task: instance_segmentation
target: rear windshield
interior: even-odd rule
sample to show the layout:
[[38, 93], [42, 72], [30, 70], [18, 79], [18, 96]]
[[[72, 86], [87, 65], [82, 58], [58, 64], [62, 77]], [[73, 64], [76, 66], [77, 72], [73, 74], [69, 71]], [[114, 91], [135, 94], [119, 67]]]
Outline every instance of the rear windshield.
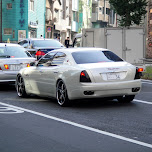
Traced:
[[35, 40], [33, 41], [32, 42], [32, 46], [35, 47], [59, 47], [59, 48], [64, 46], [59, 42], [56, 40]]
[[10, 46], [8, 47], [0, 47], [0, 58], [27, 58], [28, 56], [25, 52], [26, 50], [22, 47], [14, 46]]
[[106, 62], [118, 62], [123, 61], [122, 59], [112, 52], [110, 51], [103, 51], [97, 50], [93, 50], [91, 51], [87, 51], [73, 52], [72, 55], [76, 63], [79, 64], [95, 63]]

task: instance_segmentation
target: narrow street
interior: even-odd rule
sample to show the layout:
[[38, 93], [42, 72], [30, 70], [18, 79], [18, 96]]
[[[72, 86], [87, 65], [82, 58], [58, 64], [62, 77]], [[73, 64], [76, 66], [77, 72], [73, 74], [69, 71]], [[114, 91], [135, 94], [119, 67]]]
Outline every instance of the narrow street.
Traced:
[[117, 101], [105, 100], [86, 100], [74, 101], [70, 107], [59, 107], [55, 100], [33, 96], [28, 98], [19, 98], [16, 93], [14, 86], [3, 86], [0, 90], [0, 122], [1, 120], [0, 127], [1, 132], [0, 143], [0, 150], [4, 152], [12, 152], [19, 151], [23, 152], [30, 151], [41, 151], [45, 152], [54, 151], [52, 152], [61, 151], [80, 151], [78, 152], [87, 151], [94, 151], [111, 152], [115, 151], [134, 152], [151, 152], [152, 148], [152, 128], [150, 124], [152, 123], [151, 117], [152, 117], [151, 109], [152, 105], [151, 97], [152, 83], [151, 81], [144, 81], [142, 84], [142, 90], [140, 94], [136, 96], [133, 102], [129, 104], [118, 103]]

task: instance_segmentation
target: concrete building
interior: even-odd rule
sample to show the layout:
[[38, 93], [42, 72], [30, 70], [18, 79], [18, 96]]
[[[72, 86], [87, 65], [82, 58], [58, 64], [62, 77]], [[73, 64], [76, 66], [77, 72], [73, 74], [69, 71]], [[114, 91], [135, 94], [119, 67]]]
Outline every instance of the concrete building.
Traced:
[[92, 27], [94, 28], [98, 28], [103, 27], [112, 26], [110, 27], [116, 26], [116, 15], [112, 9], [110, 7], [109, 0], [92, 0], [92, 15], [91, 19], [90, 19], [92, 23]]
[[71, 23], [72, 25], [71, 30], [71, 34], [72, 40], [74, 36], [77, 32], [78, 34], [78, 29], [79, 15], [79, 0], [72, 0], [72, 19]]
[[1, 0], [1, 15], [1, 38], [2, 40], [0, 41], [6, 42], [9, 38], [10, 42], [17, 42], [21, 39], [31, 37], [40, 37], [40, 35], [44, 35], [42, 36], [45, 37], [45, 1], [39, 0], [5, 0]]
[[53, 15], [54, 27], [52, 31], [53, 35], [52, 38], [57, 38], [55, 37], [60, 36], [60, 42], [64, 44], [64, 42], [66, 38], [66, 37], [70, 37], [71, 39], [71, 13], [70, 13], [72, 5], [72, 0], [54, 0], [53, 9]]
[[112, 9], [110, 7], [109, 0], [79, 0], [79, 32], [81, 32], [82, 28], [94, 28], [109, 27], [116, 27], [117, 22], [116, 21], [116, 15]]
[[92, 24], [90, 20], [91, 19], [92, 11], [92, 0], [79, 0], [79, 8], [78, 17], [79, 15], [78, 20], [78, 32], [81, 33], [83, 27], [84, 28], [91, 28], [92, 26]]
[[45, 37], [48, 38], [53, 38], [54, 24], [54, 0], [46, 0], [46, 6], [45, 21], [45, 30], [46, 32]]

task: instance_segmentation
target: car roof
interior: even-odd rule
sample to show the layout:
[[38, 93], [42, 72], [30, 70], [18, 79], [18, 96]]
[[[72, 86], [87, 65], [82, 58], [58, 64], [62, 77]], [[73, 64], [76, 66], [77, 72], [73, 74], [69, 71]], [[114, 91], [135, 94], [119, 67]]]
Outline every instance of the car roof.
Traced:
[[79, 33], [75, 35], [75, 38], [81, 38], [82, 37], [82, 33]]
[[0, 43], [0, 47], [11, 46], [15, 46], [22, 47], [20, 45], [12, 43]]
[[61, 51], [67, 53], [79, 52], [84, 51], [94, 51], [92, 50], [96, 51], [98, 50], [102, 51], [106, 51], [105, 50], [109, 51], [109, 50], [105, 48], [101, 48], [87, 47], [83, 48], [85, 47], [80, 47], [78, 48], [71, 48], [59, 49], [51, 51], [52, 52], [60, 52]]
[[57, 41], [55, 39], [43, 38], [26, 38], [28, 39], [23, 39], [19, 42], [26, 40], [28, 41], [39, 40], [53, 40]]

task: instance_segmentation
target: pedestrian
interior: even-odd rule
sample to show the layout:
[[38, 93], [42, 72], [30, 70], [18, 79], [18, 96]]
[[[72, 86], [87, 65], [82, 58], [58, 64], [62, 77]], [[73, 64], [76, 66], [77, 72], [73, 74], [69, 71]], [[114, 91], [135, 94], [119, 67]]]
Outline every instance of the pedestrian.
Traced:
[[68, 49], [69, 45], [69, 38], [68, 36], [66, 40], [65, 38], [65, 45]]
[[60, 36], [58, 36], [57, 35], [56, 40], [60, 42]]

